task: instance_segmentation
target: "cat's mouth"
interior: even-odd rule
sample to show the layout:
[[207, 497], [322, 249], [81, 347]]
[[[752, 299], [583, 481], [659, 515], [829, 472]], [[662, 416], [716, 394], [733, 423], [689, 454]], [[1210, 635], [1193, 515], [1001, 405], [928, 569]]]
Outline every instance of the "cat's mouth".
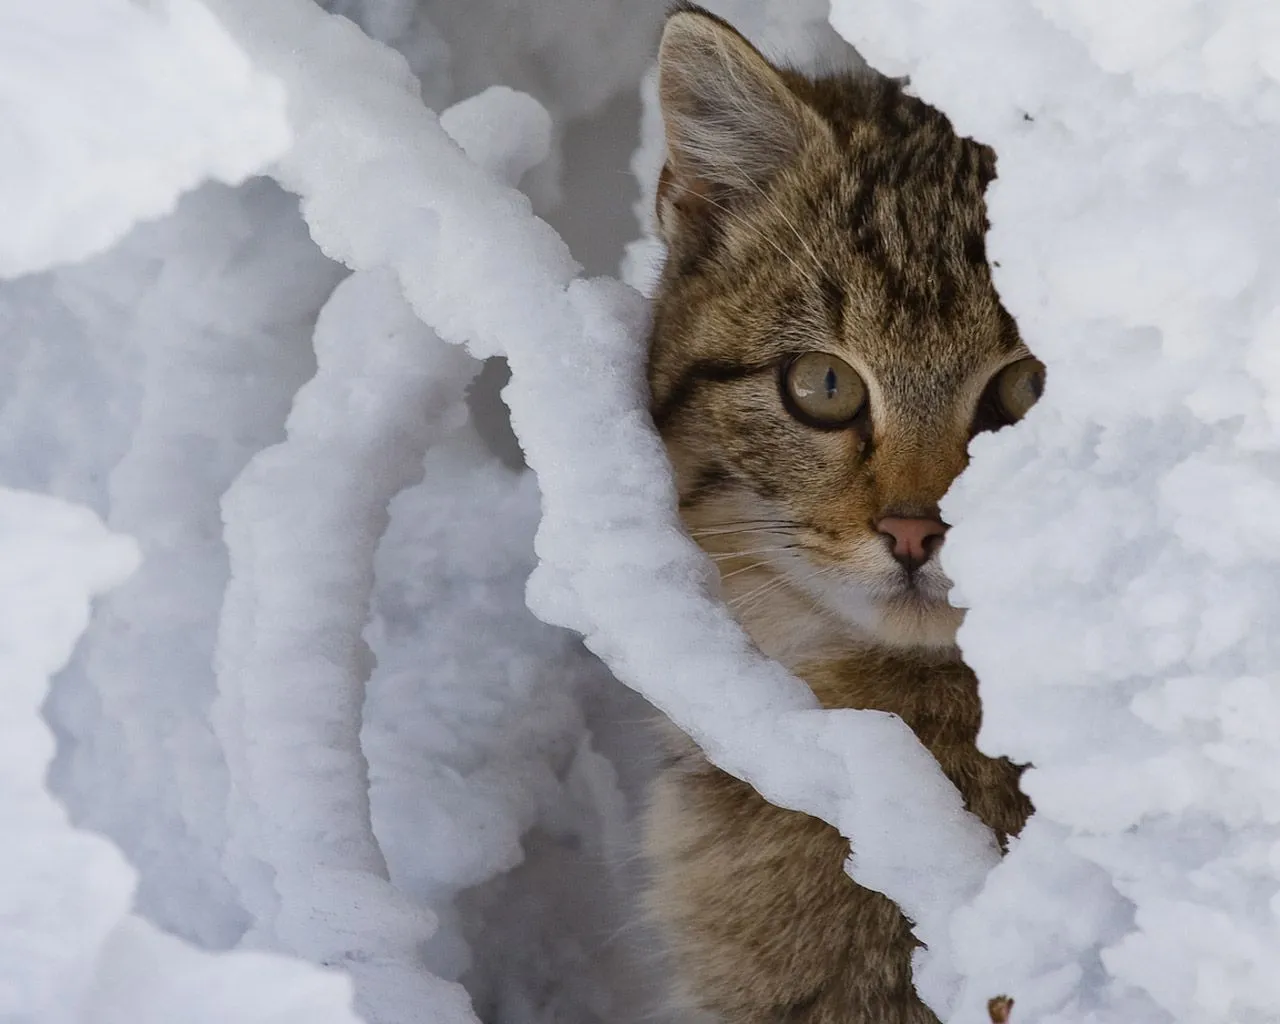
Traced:
[[815, 560], [804, 554], [786, 570], [793, 583], [827, 612], [848, 625], [858, 634], [897, 645], [951, 646], [963, 612], [949, 604], [948, 597], [953, 585], [935, 559], [915, 568], [908, 568], [890, 559], [860, 555], [806, 571], [804, 565], [814, 566]]
[[897, 599], [916, 601], [924, 604], [933, 603], [946, 603], [952, 583], [933, 562], [919, 568], [911, 569], [900, 567], [892, 573], [892, 578], [887, 588], [888, 592], [887, 597], [892, 600]]
[[913, 570], [897, 566], [869, 577], [865, 574], [857, 572], [850, 573], [847, 582], [848, 588], [863, 591], [872, 606], [908, 606], [926, 610], [931, 607], [950, 607], [947, 598], [953, 584], [936, 565], [927, 565]]
[[847, 640], [903, 646], [952, 646], [963, 613], [947, 601], [953, 585], [934, 557], [914, 566], [896, 560], [882, 536], [872, 533], [838, 536], [827, 530], [810, 529], [783, 517], [766, 518], [753, 506], [746, 510], [718, 508], [719, 516], [700, 516], [690, 523], [692, 534], [718, 565], [722, 596], [735, 616], [762, 637], [784, 636], [793, 639], [844, 635]]

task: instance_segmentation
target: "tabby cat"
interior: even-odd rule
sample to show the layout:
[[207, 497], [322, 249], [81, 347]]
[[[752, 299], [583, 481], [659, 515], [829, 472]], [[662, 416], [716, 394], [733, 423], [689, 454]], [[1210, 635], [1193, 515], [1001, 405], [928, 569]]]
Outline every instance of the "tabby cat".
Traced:
[[[937, 503], [966, 464], [969, 439], [1016, 422], [1040, 396], [1044, 375], [994, 291], [985, 254], [984, 188], [994, 177], [995, 155], [985, 146], [957, 137], [945, 117], [888, 80], [868, 74], [811, 78], [773, 65], [727, 24], [697, 7], [680, 3], [666, 21], [659, 56], [659, 92], [669, 156], [659, 182], [657, 220], [669, 252], [656, 298], [649, 372], [653, 414], [674, 465], [684, 523], [720, 568], [723, 595], [758, 647], [795, 670], [827, 707], [880, 709], [900, 715], [931, 750], [973, 811], [1003, 838], [1019, 831], [1032, 807], [1018, 787], [1019, 767], [976, 750], [980, 710], [975, 677], [959, 658], [954, 638], [962, 613], [947, 602], [950, 585], [935, 556], [946, 535]], [[909, 967], [915, 940], [899, 909], [881, 894], [857, 887], [842, 870], [849, 846], [832, 827], [807, 815], [773, 807], [746, 785], [711, 766], [692, 743], [672, 729], [646, 821], [645, 847], [654, 871], [647, 900], [670, 950], [679, 1006], [719, 1024], [925, 1024], [936, 1019], [915, 995]]]

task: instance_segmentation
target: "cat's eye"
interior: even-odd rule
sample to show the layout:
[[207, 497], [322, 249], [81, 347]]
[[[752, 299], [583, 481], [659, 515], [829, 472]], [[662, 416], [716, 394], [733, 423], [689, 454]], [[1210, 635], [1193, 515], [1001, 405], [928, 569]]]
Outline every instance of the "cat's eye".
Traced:
[[1005, 367], [998, 376], [996, 383], [996, 391], [1002, 410], [1016, 421], [1022, 418], [1039, 399], [1043, 393], [1045, 377], [1045, 368], [1036, 358], [1026, 358]]
[[820, 352], [811, 352], [793, 359], [784, 369], [783, 386], [787, 407], [798, 419], [811, 425], [829, 428], [845, 426], [852, 422], [863, 408], [867, 399], [866, 385], [857, 372], [841, 359]]

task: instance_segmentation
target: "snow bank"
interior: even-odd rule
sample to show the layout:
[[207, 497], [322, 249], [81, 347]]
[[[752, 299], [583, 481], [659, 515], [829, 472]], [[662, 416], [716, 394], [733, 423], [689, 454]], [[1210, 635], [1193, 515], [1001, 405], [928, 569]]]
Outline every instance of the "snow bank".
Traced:
[[242, 181], [282, 152], [289, 142], [279, 86], [257, 73], [203, 5], [193, 0], [173, 0], [161, 5], [142, 5], [125, 0], [59, 0], [50, 3], [6, 4], [0, 12], [0, 40], [5, 40], [0, 76], [0, 114], [6, 158], [0, 172], [0, 277], [10, 277], [88, 256], [113, 244], [138, 220], [169, 212], [180, 194], [210, 177], [229, 183]]
[[[899, 899], [931, 949], [921, 986], [933, 1001], [945, 1000], [953, 987], [946, 924], [952, 907], [972, 896], [998, 855], [990, 832], [963, 810], [957, 793], [901, 720], [869, 712], [821, 713], [807, 687], [753, 650], [738, 626], [709, 593], [710, 566], [678, 527], [664, 453], [646, 415], [643, 379], [645, 308], [638, 295], [609, 281], [574, 281], [575, 265], [561, 242], [496, 175], [540, 153], [537, 131], [509, 136], [468, 135], [465, 156], [417, 100], [415, 79], [398, 55], [379, 49], [347, 22], [326, 17], [304, 0], [260, 5], [221, 0], [214, 7], [260, 67], [279, 77], [294, 98], [290, 114], [296, 144], [275, 172], [283, 184], [299, 193], [314, 237], [327, 253], [358, 269], [392, 268], [415, 311], [446, 340], [466, 343], [475, 355], [506, 354], [515, 376], [506, 393], [516, 428], [542, 488], [544, 517], [536, 542], [541, 563], [530, 583], [531, 603], [543, 618], [582, 631], [591, 649], [690, 732], [717, 764], [752, 781], [771, 800], [818, 815], [861, 837], [853, 875]], [[530, 120], [508, 117], [512, 94], [494, 91], [468, 114], [535, 128]]]
[[297, 214], [296, 200], [260, 179], [237, 190], [214, 185], [184, 197], [173, 216], [140, 227], [115, 249], [86, 263], [11, 283], [3, 289], [5, 363], [18, 369], [0, 383], [0, 478], [90, 505], [116, 530], [137, 538], [144, 560], [136, 575], [101, 601], [70, 665], [54, 682], [46, 713], [61, 739], [49, 780], [77, 824], [109, 834], [139, 871], [137, 910], [159, 925], [208, 948], [232, 947], [248, 927], [249, 917], [222, 866], [229, 781], [224, 753], [208, 719], [217, 688], [213, 659], [229, 569], [220, 498], [255, 452], [280, 440], [293, 395], [316, 369], [310, 336], [317, 311], [343, 272], [314, 249]]
[[0, 1015], [12, 1020], [19, 1014], [52, 1014], [62, 1000], [75, 1005], [91, 983], [98, 950], [129, 905], [132, 877], [128, 866], [109, 843], [73, 830], [43, 784], [53, 746], [52, 736], [38, 715], [50, 675], [62, 667], [89, 617], [89, 600], [95, 593], [120, 583], [137, 565], [137, 551], [126, 539], [110, 536], [90, 512], [57, 501], [17, 491], [0, 490], [0, 664], [6, 682], [2, 691], [3, 771], [0, 781], [7, 838], [0, 854], [0, 948], [4, 983], [0, 985]]
[[402, 302], [392, 279], [382, 273], [353, 274], [334, 291], [315, 328], [317, 374], [296, 396], [284, 443], [257, 454], [222, 500], [232, 575], [224, 598], [217, 656], [219, 695], [212, 714], [231, 772], [227, 869], [254, 921], [246, 942], [348, 968], [372, 1020], [409, 1022], [430, 1005], [439, 1021], [471, 1021], [466, 993], [426, 976], [418, 967], [418, 948], [434, 932], [434, 922], [392, 887], [369, 818], [368, 781], [359, 736], [369, 653], [360, 636], [369, 611], [375, 547], [386, 526], [388, 501], [413, 480], [432, 436], [465, 417], [465, 385], [478, 367], [464, 353], [435, 341]]
[[1276, 466], [1280, 421], [1280, 214], [1274, 191], [1280, 168], [1280, 14], [1271, 2], [1104, 5], [1078, 0], [1039, 3], [836, 0], [832, 20], [876, 67], [910, 75], [919, 93], [999, 152], [999, 178], [990, 194], [990, 250], [1002, 295], [1049, 372], [1046, 397], [1017, 429], [976, 441], [973, 464], [948, 501], [947, 517], [958, 524], [942, 556], [971, 610], [960, 639], [982, 682], [985, 750], [1035, 764], [1023, 783], [1039, 811], [953, 929], [966, 986], [953, 1020], [983, 1021], [987, 997], [1014, 995], [1014, 1021], [1233, 1024], [1276, 1020], [1280, 1005], [1275, 959], [1280, 946], [1277, 698]]
[[[604, 937], [626, 923], [584, 895], [612, 891], [627, 789], [600, 754], [591, 707], [607, 702], [597, 669], [567, 640], [518, 609], [538, 489], [493, 461], [466, 422], [462, 392], [479, 364], [440, 339], [511, 360], [509, 400], [544, 502], [530, 599], [544, 618], [567, 626], [694, 736], [715, 760], [779, 803], [820, 815], [859, 839], [854, 877], [898, 899], [931, 949], [917, 976], [924, 997], [951, 1019], [982, 1022], [990, 995], [1015, 995], [1015, 1021], [1244, 1023], [1276, 1016], [1275, 707], [1272, 556], [1280, 362], [1276, 357], [1278, 36], [1275, 14], [1259, 0], [1107, 9], [1081, 0], [837, 1], [834, 22], [881, 68], [900, 73], [1001, 154], [991, 246], [1002, 291], [1050, 371], [1050, 393], [1020, 428], [983, 441], [947, 512], [960, 523], [944, 557], [973, 607], [962, 641], [985, 686], [987, 748], [1036, 763], [1026, 782], [1041, 811], [1005, 860], [901, 722], [870, 712], [820, 713], [806, 687], [756, 654], [709, 590], [714, 571], [678, 527], [663, 451], [644, 413], [644, 301], [614, 281], [582, 281], [569, 251], [514, 185], [540, 195], [553, 177], [558, 119], [596, 109], [641, 65], [656, 12], [568, 0], [571, 32], [528, 5], [489, 63], [469, 59], [511, 5], [334, 1], [406, 58], [304, 0], [209, 0], [221, 28], [190, 0], [158, 5], [67, 3], [0, 16], [5, 38], [44, 39], [53, 62], [17, 55], [0, 75], [3, 100], [70, 53], [108, 89], [71, 78], [10, 118], [21, 160], [0, 181], [9, 228], [0, 274], [21, 274], [101, 249], [206, 174], [234, 182], [272, 158], [323, 251], [357, 270], [329, 297], [342, 272], [306, 239], [293, 202], [269, 183], [205, 188], [87, 264], [11, 281], [3, 288], [0, 480], [83, 503], [140, 543], [144, 565], [102, 604], [46, 707], [60, 742], [49, 780], [75, 822], [112, 836], [139, 876], [104, 842], [73, 831], [39, 784], [51, 751], [34, 709], [83, 622], [86, 594], [120, 580], [127, 559], [85, 515], [27, 498], [0, 498], [0, 583], [31, 564], [56, 594], [17, 611], [68, 610], [59, 632], [20, 620], [2, 656], [30, 659], [13, 710], [0, 796], [58, 860], [9, 844], [0, 960], [14, 1019], [352, 1021], [346, 980], [264, 953], [208, 957], [147, 923], [209, 947], [264, 946], [347, 968], [370, 1021], [474, 1021], [461, 981], [486, 1018], [577, 1024], [637, 1015]], [[714, 6], [770, 49], [803, 64], [840, 55], [822, 0], [786, 5], [727, 0]], [[499, 87], [430, 114], [509, 69], [552, 107]], [[651, 104], [638, 166], [650, 182], [662, 151]], [[629, 279], [644, 288], [660, 249], [635, 249]], [[57, 909], [76, 885], [76, 926]], [[119, 128], [124, 108], [149, 132]]]
[[427, 948], [427, 966], [441, 978], [464, 980], [482, 1020], [561, 1021], [643, 1021], [651, 999], [642, 989], [649, 971], [625, 936], [634, 924], [627, 897], [628, 809], [611, 765], [597, 751], [589, 705], [618, 685], [563, 631], [550, 629], [529, 614], [523, 603], [538, 516], [538, 493], [533, 474], [512, 472], [487, 450], [469, 423], [430, 447], [421, 482], [397, 495], [377, 554], [374, 611], [366, 636], [378, 664], [368, 684], [363, 745], [369, 759], [373, 824], [395, 884], [437, 914], [442, 924]]
[[[308, 1020], [349, 1019], [347, 986], [275, 957], [207, 958], [157, 932], [152, 923], [209, 949], [256, 944], [354, 968], [360, 1005], [370, 1020], [473, 1020], [460, 987], [434, 979], [421, 962], [423, 939], [442, 977], [465, 980], [490, 1009], [525, 1020], [622, 1022], [641, 1012], [627, 981], [644, 975], [615, 934], [627, 925], [614, 868], [627, 807], [617, 779], [589, 736], [615, 708], [600, 669], [567, 635], [536, 622], [522, 605], [538, 502], [532, 478], [507, 475], [460, 443], [464, 388], [478, 364], [432, 338], [376, 272], [347, 282], [321, 317], [318, 379], [300, 394], [287, 439], [284, 425], [294, 393], [317, 368], [311, 329], [342, 271], [316, 251], [290, 197], [259, 179], [234, 190], [209, 185], [183, 198], [171, 216], [136, 229], [112, 249], [80, 265], [27, 275], [0, 288], [0, 349], [11, 372], [0, 378], [0, 479], [88, 504], [114, 529], [136, 536], [144, 557], [139, 572], [100, 603], [71, 663], [56, 679], [44, 711], [60, 742], [48, 780], [76, 824], [110, 836], [136, 871], [118, 897], [144, 918], [127, 920], [128, 940], [108, 946], [94, 995], [57, 1019], [267, 1019], [293, 1005], [327, 1004]], [[447, 578], [416, 607], [415, 632], [376, 652], [399, 676], [400, 692], [372, 680], [367, 714], [374, 727], [394, 722], [412, 742], [452, 708], [455, 726], [469, 717], [469, 751], [366, 738], [389, 854], [371, 828], [358, 707], [373, 664], [360, 632], [378, 637], [403, 571], [428, 553], [381, 542], [391, 496], [420, 477], [430, 441], [441, 449], [427, 463], [431, 481], [470, 511], [449, 551], [481, 550], [492, 578], [453, 581], [475, 600], [441, 604]], [[494, 172], [513, 182], [550, 153], [551, 122], [538, 104], [507, 89], [450, 110], [444, 122], [473, 151], [504, 133], [521, 144], [490, 146]], [[46, 215], [22, 251], [48, 261], [73, 254], [53, 247], [65, 184], [51, 172], [3, 182], [5, 202]], [[186, 158], [171, 124], [141, 120], [112, 131], [125, 152], [135, 126], [155, 129], [164, 159]], [[179, 5], [124, 6], [114, 29], [184, 16]], [[273, 84], [244, 101], [281, 128], [282, 91]], [[399, 515], [446, 514], [432, 495], [411, 487]], [[168, 185], [134, 168], [159, 212], [172, 200]], [[86, 63], [22, 65], [27, 88], [51, 67], [93, 75]], [[192, 42], [238, 53], [216, 21], [197, 13], [212, 34]], [[509, 640], [478, 650], [472, 640], [481, 623]], [[450, 819], [430, 812], [463, 793], [470, 802]], [[409, 686], [433, 693], [436, 707], [411, 706]], [[453, 795], [428, 785], [443, 774], [460, 784]], [[220, 498], [250, 465], [231, 493], [225, 538]], [[283, 563], [301, 566], [290, 579], [268, 571]], [[228, 987], [226, 998], [201, 995], [207, 985]], [[65, 35], [77, 23], [58, 17], [52, 27]], [[459, 856], [470, 831], [475, 859]], [[108, 243], [94, 235], [75, 254]], [[422, 524], [443, 536], [455, 524]], [[612, 66], [611, 90], [628, 65]]]
[[215, 957], [190, 948], [130, 914], [135, 873], [106, 839], [74, 829], [45, 787], [44, 774], [54, 745], [39, 712], [49, 676], [65, 664], [75, 640], [88, 622], [90, 597], [123, 581], [138, 564], [138, 549], [126, 539], [109, 533], [90, 511], [44, 496], [0, 488], [0, 671], [6, 682], [0, 694], [3, 760], [0, 764], [0, 817], [5, 821], [5, 842], [0, 853], [0, 1018], [17, 1022], [84, 1021], [88, 1024], [164, 1024], [168, 1021], [355, 1024], [345, 978], [275, 956], [244, 954]]
[[613, 232], [606, 216], [611, 196], [623, 182], [610, 170], [603, 181], [590, 181], [564, 159], [569, 137], [590, 121], [593, 145], [622, 153], [618, 142], [629, 147], [634, 139], [632, 124], [610, 125], [595, 119], [610, 118], [609, 103], [633, 90], [651, 56], [664, 9], [662, 2], [613, 0], [424, 0], [322, 0], [322, 6], [353, 19], [368, 35], [399, 50], [421, 83], [425, 105], [438, 111], [498, 84], [533, 95], [553, 117], [552, 139], [547, 161], [532, 169], [522, 186], [539, 212], [564, 225], [583, 215], [594, 221], [594, 232], [582, 232], [582, 242]]

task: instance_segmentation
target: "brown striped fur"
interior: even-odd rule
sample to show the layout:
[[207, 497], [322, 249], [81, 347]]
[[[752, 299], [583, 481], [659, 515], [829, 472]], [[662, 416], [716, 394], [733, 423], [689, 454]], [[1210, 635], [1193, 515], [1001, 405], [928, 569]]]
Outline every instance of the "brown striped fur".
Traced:
[[[1019, 831], [1031, 807], [1017, 786], [1020, 768], [976, 750], [980, 710], [975, 677], [959, 658], [953, 639], [962, 614], [945, 600], [950, 584], [933, 559], [907, 577], [874, 525], [884, 515], [929, 516], [964, 465], [972, 433], [1005, 425], [989, 396], [995, 374], [1027, 354], [993, 287], [985, 254], [985, 188], [994, 176], [994, 155], [985, 146], [957, 137], [944, 117], [884, 78], [837, 75], [816, 79], [773, 67], [728, 25], [683, 3], [668, 20], [660, 56], [660, 88], [670, 154], [660, 182], [658, 218], [669, 254], [655, 303], [650, 370], [652, 409], [673, 461], [685, 524], [719, 565], [724, 596], [759, 647], [795, 669], [827, 707], [875, 708], [900, 714], [935, 755], [972, 810], [1003, 836]], [[670, 762], [656, 783], [646, 826], [646, 846], [654, 871], [648, 902], [670, 947], [679, 1003], [722, 1024], [924, 1024], [936, 1020], [910, 987], [910, 926], [885, 896], [856, 887], [842, 870], [849, 846], [830, 826], [770, 805], [746, 785], [711, 767], [687, 738], [667, 729]], [[781, 374], [789, 359], [808, 350], [838, 355], [862, 375], [870, 395], [865, 415], [842, 430], [818, 430], [789, 415], [781, 398]]]

